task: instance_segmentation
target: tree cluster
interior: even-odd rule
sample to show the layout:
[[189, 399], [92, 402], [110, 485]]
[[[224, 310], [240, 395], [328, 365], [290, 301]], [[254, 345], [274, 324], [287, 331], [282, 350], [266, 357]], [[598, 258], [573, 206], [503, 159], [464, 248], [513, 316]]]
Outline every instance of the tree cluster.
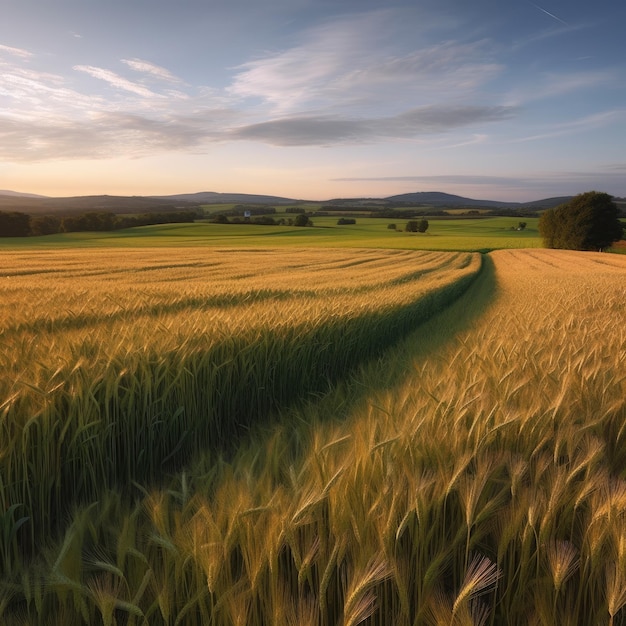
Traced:
[[409, 220], [406, 225], [405, 230], [407, 232], [418, 232], [423, 233], [427, 231], [429, 224], [425, 218], [420, 220]]
[[0, 212], [0, 237], [18, 237], [37, 236], [71, 232], [105, 232], [139, 226], [173, 223], [190, 223], [199, 217], [195, 211], [175, 211], [163, 213], [152, 213], [126, 216], [105, 212], [89, 212], [82, 214], [62, 217], [56, 216], [31, 216], [25, 213], [13, 212]]
[[7, 237], [22, 237], [30, 235], [30, 216], [27, 214], [16, 212], [0, 212], [0, 236]]
[[313, 223], [309, 216], [305, 214], [298, 214], [295, 219], [293, 225], [295, 226], [302, 227], [313, 226]]
[[314, 226], [310, 216], [304, 213], [296, 213], [295, 217], [283, 218], [274, 218], [269, 215], [265, 215], [249, 217], [232, 216], [227, 212], [215, 214], [208, 220], [212, 223], [217, 224], [229, 224], [236, 225], [240, 224], [253, 225], [260, 225], [297, 226], [301, 227], [308, 226]]
[[549, 248], [579, 250], [603, 250], [622, 238], [623, 234], [623, 228], [619, 218], [619, 210], [609, 194], [591, 191], [576, 196], [568, 202], [552, 209], [546, 210], [541, 216], [539, 222], [539, 231], [544, 241], [545, 246]]

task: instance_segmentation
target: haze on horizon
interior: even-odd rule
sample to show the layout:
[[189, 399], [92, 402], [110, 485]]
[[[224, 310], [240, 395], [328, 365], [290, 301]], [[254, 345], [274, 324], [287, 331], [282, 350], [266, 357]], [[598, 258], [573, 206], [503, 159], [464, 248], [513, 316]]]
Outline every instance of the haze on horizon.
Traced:
[[110, 0], [106, 3], [81, 0], [0, 0], [0, 188], [53, 196], [90, 195], [157, 195], [206, 191], [249, 193], [324, 200], [335, 197], [379, 197], [416, 191], [440, 191], [474, 198], [519, 201], [579, 193], [592, 189], [626, 197], [626, 41], [623, 35], [626, 5], [622, 0], [491, 1], [437, 0], [270, 0], [260, 3], [249, 0]]

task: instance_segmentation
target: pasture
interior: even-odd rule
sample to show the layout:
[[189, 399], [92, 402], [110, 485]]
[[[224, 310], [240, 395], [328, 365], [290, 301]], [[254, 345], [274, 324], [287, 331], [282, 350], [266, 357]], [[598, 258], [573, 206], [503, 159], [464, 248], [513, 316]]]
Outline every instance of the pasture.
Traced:
[[109, 244], [60, 249], [15, 249], [2, 252], [0, 316], [1, 404], [0, 509], [2, 514], [0, 616], [6, 624], [372, 625], [483, 625], [625, 624], [626, 588], [626, 258], [620, 255], [527, 249], [498, 250], [489, 254], [383, 249], [261, 247], [257, 234], [243, 247], [120, 248]]
[[[427, 233], [407, 233], [403, 231], [407, 220], [389, 220], [378, 218], [358, 218], [355, 225], [337, 226], [337, 217], [314, 217], [314, 227], [275, 226], [216, 224], [205, 223], [156, 225], [103, 233], [69, 233], [39, 237], [17, 238], [0, 238], [0, 249], [16, 249], [84, 247], [195, 247], [199, 246], [248, 248], [269, 247], [325, 247], [468, 251], [484, 251], [505, 248], [541, 247], [536, 218], [522, 218], [529, 224], [524, 231], [515, 231], [520, 219], [509, 217], [496, 217], [473, 219], [430, 219]], [[388, 223], [395, 223], [398, 230], [389, 230]]]

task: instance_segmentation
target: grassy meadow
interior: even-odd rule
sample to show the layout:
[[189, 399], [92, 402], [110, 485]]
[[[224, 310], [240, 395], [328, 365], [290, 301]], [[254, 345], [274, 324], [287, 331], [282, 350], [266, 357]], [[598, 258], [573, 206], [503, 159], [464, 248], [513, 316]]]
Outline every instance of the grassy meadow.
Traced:
[[[248, 248], [269, 247], [324, 247], [470, 251], [486, 251], [505, 248], [532, 248], [542, 246], [537, 227], [538, 218], [523, 218], [529, 226], [523, 231], [515, 231], [520, 219], [509, 217], [430, 219], [427, 233], [404, 233], [406, 220], [388, 220], [379, 218], [359, 217], [355, 225], [337, 226], [337, 217], [314, 217], [314, 227], [265, 226], [248, 224], [218, 224], [204, 223], [155, 225], [102, 233], [68, 233], [39, 237], [17, 238], [0, 238], [0, 249], [16, 249], [84, 247], [195, 247], [199, 246]], [[388, 229], [388, 223], [396, 223], [397, 230]]]
[[[450, 241], [464, 239], [463, 251], [414, 250], [409, 246], [357, 247], [359, 230], [337, 235], [280, 227], [196, 225], [157, 227], [107, 235], [62, 236], [0, 251], [0, 428], [3, 444], [0, 454], [0, 621], [4, 624], [200, 625], [439, 626], [626, 624], [626, 256], [534, 249], [535, 224], [520, 234], [498, 219], [441, 221]], [[434, 220], [431, 236], [376, 232], [381, 240], [418, 242], [438, 237]], [[497, 239], [513, 248], [480, 255]], [[231, 229], [214, 247], [207, 232]], [[362, 231], [386, 226], [363, 223]]]

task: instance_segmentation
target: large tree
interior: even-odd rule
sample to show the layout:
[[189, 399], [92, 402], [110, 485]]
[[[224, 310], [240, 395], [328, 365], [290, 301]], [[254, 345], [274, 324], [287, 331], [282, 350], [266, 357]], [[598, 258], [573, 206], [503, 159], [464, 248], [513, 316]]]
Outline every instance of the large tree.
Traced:
[[616, 241], [621, 239], [623, 230], [619, 217], [619, 210], [609, 194], [591, 191], [575, 196], [572, 200], [553, 209], [545, 211], [541, 216], [539, 222], [539, 231], [544, 240], [546, 247], [552, 248], [582, 250], [601, 250], [610, 246]]

